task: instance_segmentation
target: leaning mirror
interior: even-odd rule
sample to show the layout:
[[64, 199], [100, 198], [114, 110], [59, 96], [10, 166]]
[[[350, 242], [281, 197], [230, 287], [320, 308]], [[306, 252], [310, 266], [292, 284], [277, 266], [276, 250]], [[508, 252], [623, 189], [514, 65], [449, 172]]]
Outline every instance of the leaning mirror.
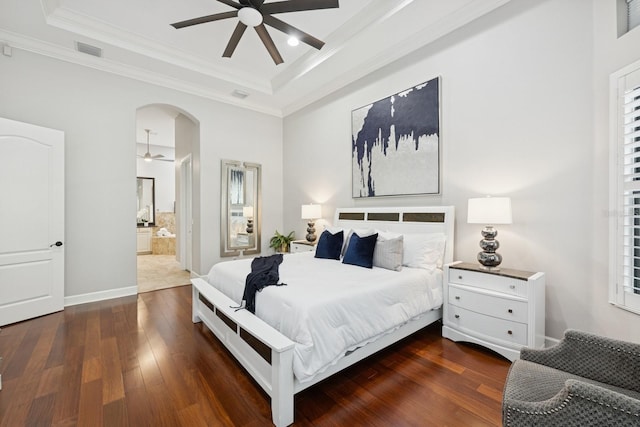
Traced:
[[155, 226], [155, 218], [154, 214], [155, 210], [154, 206], [155, 202], [154, 183], [155, 179], [146, 177], [137, 177], [137, 226]]
[[261, 237], [261, 223], [260, 219], [261, 207], [261, 190], [260, 186], [261, 174], [261, 168], [259, 164], [229, 160], [222, 160], [221, 169], [221, 256], [235, 256], [255, 254], [260, 253]]

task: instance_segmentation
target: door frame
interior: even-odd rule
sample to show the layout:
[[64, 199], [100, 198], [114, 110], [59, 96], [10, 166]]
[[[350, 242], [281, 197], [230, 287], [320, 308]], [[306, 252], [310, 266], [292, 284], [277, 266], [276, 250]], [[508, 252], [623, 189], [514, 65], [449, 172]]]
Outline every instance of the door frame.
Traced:
[[180, 256], [180, 260], [181, 268], [188, 271], [192, 271], [193, 241], [193, 223], [192, 200], [193, 191], [192, 158], [191, 152], [181, 160], [179, 168], [180, 186], [179, 211], [180, 215], [180, 224], [178, 236], [179, 240]]

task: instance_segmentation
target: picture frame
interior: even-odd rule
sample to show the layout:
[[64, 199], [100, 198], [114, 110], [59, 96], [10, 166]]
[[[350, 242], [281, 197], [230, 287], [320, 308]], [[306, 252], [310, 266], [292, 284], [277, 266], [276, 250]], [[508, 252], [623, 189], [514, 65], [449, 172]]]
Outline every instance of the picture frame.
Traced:
[[440, 77], [436, 77], [352, 111], [352, 198], [410, 195], [440, 194]]

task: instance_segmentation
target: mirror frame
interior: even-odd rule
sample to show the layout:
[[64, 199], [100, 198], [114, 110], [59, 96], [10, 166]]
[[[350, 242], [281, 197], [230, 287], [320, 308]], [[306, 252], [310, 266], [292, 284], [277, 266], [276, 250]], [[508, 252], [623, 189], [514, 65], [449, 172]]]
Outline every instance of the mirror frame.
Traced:
[[[221, 257], [226, 257], [259, 254], [261, 251], [261, 164], [223, 159], [221, 162], [221, 179], [220, 230], [220, 253]], [[231, 222], [229, 217], [230, 209], [230, 182], [229, 178], [231, 170], [236, 170], [241, 169], [247, 171], [253, 171], [255, 175], [254, 189], [244, 189], [245, 192], [251, 190], [254, 196], [253, 213], [253, 233], [255, 237], [252, 244], [247, 246], [233, 245], [230, 236], [229, 227]], [[246, 179], [243, 184], [246, 185]]]
[[[145, 222], [137, 222], [137, 226], [140, 227], [151, 226], [155, 226], [155, 178], [151, 177], [137, 177], [137, 185], [136, 190], [138, 201], [138, 207], [140, 203], [140, 196], [138, 192], [140, 182], [142, 182], [142, 186], [144, 190], [144, 180], [150, 180], [151, 184], [151, 204], [150, 219], [145, 226]], [[137, 208], [137, 212], [141, 211]]]

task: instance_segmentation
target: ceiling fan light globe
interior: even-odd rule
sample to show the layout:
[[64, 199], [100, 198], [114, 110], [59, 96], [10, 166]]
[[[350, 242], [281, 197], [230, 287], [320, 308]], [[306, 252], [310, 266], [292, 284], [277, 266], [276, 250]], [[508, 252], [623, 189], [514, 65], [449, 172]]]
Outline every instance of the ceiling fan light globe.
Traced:
[[258, 26], [263, 23], [263, 18], [261, 13], [257, 10], [251, 7], [244, 7], [238, 11], [238, 17], [240, 21], [244, 24], [249, 27], [254, 27]]
[[151, 162], [152, 160], [152, 158], [149, 152], [147, 152], [144, 157], [144, 161], [147, 162]]
[[287, 42], [289, 46], [293, 46], [294, 47], [299, 45], [299, 41], [297, 37], [291, 36], [288, 40]]

